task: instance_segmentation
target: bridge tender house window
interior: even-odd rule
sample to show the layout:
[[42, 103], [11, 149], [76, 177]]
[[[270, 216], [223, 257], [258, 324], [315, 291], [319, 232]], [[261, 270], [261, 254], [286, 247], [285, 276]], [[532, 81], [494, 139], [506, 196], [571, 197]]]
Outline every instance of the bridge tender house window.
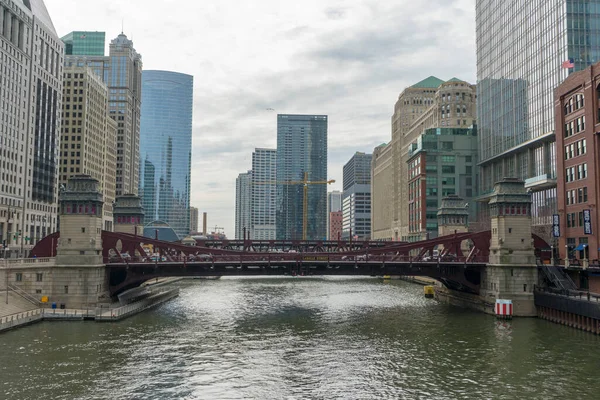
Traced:
[[70, 214], [93, 215], [100, 215], [99, 210], [95, 204], [66, 203], [68, 204], [62, 206], [63, 208], [62, 212], [65, 214]]

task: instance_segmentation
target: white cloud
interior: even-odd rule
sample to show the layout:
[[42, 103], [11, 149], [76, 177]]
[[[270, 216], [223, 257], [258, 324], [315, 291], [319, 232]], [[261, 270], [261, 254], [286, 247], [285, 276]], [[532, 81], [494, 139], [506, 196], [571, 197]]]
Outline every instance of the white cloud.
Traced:
[[124, 32], [133, 39], [137, 51], [142, 55], [145, 69], [165, 69], [194, 75], [194, 106], [192, 184], [192, 205], [209, 214], [209, 225], [225, 227], [227, 234], [234, 236], [235, 177], [251, 168], [251, 153], [255, 147], [276, 147], [276, 113], [316, 113], [329, 115], [329, 176], [337, 181], [336, 188], [340, 189], [343, 164], [357, 151], [371, 152], [376, 145], [390, 140], [390, 119], [395, 101], [402, 89], [430, 75], [445, 79], [455, 76], [475, 82], [475, 28], [473, 0], [393, 1], [369, 0], [264, 0], [258, 1], [228, 0], [178, 1], [106, 0], [100, 3], [76, 0], [45, 0], [59, 36], [74, 30], [106, 31], [108, 42], [120, 32], [123, 20]]

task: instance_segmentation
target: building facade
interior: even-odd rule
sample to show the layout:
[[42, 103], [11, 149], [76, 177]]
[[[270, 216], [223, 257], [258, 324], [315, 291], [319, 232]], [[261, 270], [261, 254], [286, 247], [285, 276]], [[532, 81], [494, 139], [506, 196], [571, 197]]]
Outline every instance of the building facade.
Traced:
[[[309, 182], [325, 182], [327, 178], [327, 147], [328, 117], [324, 115], [304, 115], [278, 114], [277, 119], [277, 163], [276, 170], [278, 182], [302, 182], [306, 173]], [[291, 184], [277, 183], [276, 208], [276, 238], [284, 240], [301, 240], [303, 236], [303, 183]], [[307, 240], [324, 240], [327, 235], [326, 229], [327, 209], [327, 184], [308, 184], [307, 221]]]
[[329, 235], [328, 240], [334, 240], [332, 241], [340, 240], [342, 237], [343, 213], [341, 210], [339, 211], [333, 211], [329, 213]]
[[394, 238], [392, 227], [394, 210], [394, 175], [392, 159], [393, 148], [391, 144], [381, 144], [373, 150], [371, 166], [371, 227], [372, 239], [388, 241]]
[[[442, 199], [451, 196], [458, 195], [468, 203], [477, 196], [477, 132], [475, 128], [434, 128], [426, 130], [412, 147], [407, 161], [408, 185], [408, 208], [409, 212], [408, 241], [416, 241], [438, 237], [438, 210], [442, 203]], [[474, 205], [469, 207], [471, 220], [475, 218], [476, 210]]]
[[4, 167], [0, 179], [0, 243], [6, 241], [8, 248], [7, 256], [25, 255], [32, 246], [38, 230], [41, 237], [57, 230], [58, 186], [58, 150], [60, 130], [60, 112], [62, 105], [62, 84], [63, 44], [58, 37], [46, 8], [42, 0], [19, 1], [5, 0], [0, 5], [0, 97], [3, 101], [0, 109], [0, 162]]
[[[330, 216], [332, 212], [341, 211], [342, 207], [342, 192], [335, 190], [331, 192], [328, 192], [327, 197], [327, 215]], [[330, 229], [330, 223], [331, 219], [329, 216], [327, 219], [327, 239], [329, 240], [334, 239], [332, 240], [337, 240], [337, 236], [332, 238], [330, 235], [331, 230]]]
[[99, 56], [104, 56], [105, 52], [105, 32], [89, 31], [74, 31], [61, 38], [65, 45], [65, 55]]
[[524, 2], [498, 2], [491, 0], [476, 0], [477, 61], [477, 104], [480, 150], [482, 219], [489, 219], [487, 204], [495, 183], [505, 177], [516, 177], [525, 181], [526, 188], [532, 192], [533, 206], [532, 222], [534, 231], [549, 241], [551, 237], [552, 216], [557, 212], [557, 161], [562, 155], [556, 153], [553, 91], [571, 72], [580, 70], [600, 60], [600, 43], [596, 40], [598, 32], [594, 22], [600, 19], [600, 2], [596, 0], [577, 2], [566, 0], [535, 0]]
[[194, 207], [190, 207], [190, 229], [189, 227], [190, 234], [194, 233], [198, 233], [199, 223], [199, 212], [198, 208]]
[[600, 114], [597, 100], [600, 95], [600, 62], [584, 70], [572, 74], [555, 90], [555, 121], [557, 165], [557, 212], [555, 216], [558, 220], [553, 222], [552, 244], [558, 251], [559, 259], [598, 259], [600, 243], [598, 239], [598, 230], [600, 226], [600, 214], [597, 209], [600, 199], [600, 145], [594, 124], [600, 121]]
[[273, 149], [256, 148], [252, 155], [252, 167], [251, 204], [251, 211], [250, 238], [256, 240], [274, 240], [276, 236], [276, 187], [275, 182], [277, 178], [276, 171], [277, 151]]
[[99, 189], [104, 196], [103, 221], [103, 230], [113, 231], [113, 224], [112, 205], [115, 200], [116, 181], [115, 177], [116, 163], [116, 122], [109, 118], [108, 109], [108, 89], [101, 79], [87, 67], [80, 67], [71, 66], [63, 68], [63, 100], [59, 176], [59, 184], [65, 187], [70, 179], [79, 175], [88, 175], [97, 180]]
[[343, 166], [343, 184], [342, 207], [343, 218], [342, 233], [342, 239], [370, 240], [371, 236], [371, 165], [372, 155], [358, 152]]
[[140, 149], [140, 126], [142, 79], [142, 63], [141, 56], [135, 49], [131, 40], [121, 32], [109, 45], [109, 56], [84, 55], [76, 54], [65, 56], [65, 66], [89, 66], [95, 73], [101, 77], [109, 89], [109, 116], [117, 122], [117, 146], [116, 195], [131, 194], [137, 194], [139, 183]]
[[252, 192], [251, 194], [252, 180], [252, 171], [247, 171], [249, 172], [239, 174], [236, 180], [235, 214], [235, 239], [243, 239], [249, 230], [251, 225], [251, 200]]
[[[407, 160], [410, 147], [427, 128], [466, 128], [476, 124], [476, 86], [456, 78], [445, 81], [433, 76], [431, 76], [403, 90], [395, 105], [392, 120], [392, 142], [380, 149], [376, 155], [377, 174], [373, 170], [374, 184], [379, 192], [387, 185], [384, 180], [391, 171], [393, 188], [391, 196], [381, 193], [375, 196], [373, 208], [379, 215], [375, 222], [373, 239], [382, 240], [405, 240], [409, 237], [409, 223], [407, 177]], [[384, 202], [389, 201], [392, 200], [391, 217], [386, 224], [385, 219], [390, 212]]]
[[187, 236], [190, 230], [190, 191], [193, 96], [193, 76], [169, 71], [150, 71], [142, 73], [142, 112], [140, 142], [141, 170], [139, 186], [139, 193], [142, 199], [147, 221], [160, 220], [170, 225], [180, 238]]

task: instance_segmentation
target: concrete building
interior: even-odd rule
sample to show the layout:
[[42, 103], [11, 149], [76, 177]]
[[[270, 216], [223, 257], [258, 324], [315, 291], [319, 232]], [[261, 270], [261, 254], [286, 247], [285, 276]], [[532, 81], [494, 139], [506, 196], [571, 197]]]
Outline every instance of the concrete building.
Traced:
[[63, 44], [58, 37], [48, 13], [42, 0], [19, 1], [5, 0], [0, 5], [0, 97], [2, 101], [0, 113], [0, 163], [3, 167], [0, 177], [0, 243], [6, 241], [8, 248], [7, 256], [23, 254], [32, 247], [31, 242], [39, 228], [40, 236], [56, 230], [58, 201], [58, 150], [60, 130], [60, 112], [62, 105], [62, 84]]
[[274, 149], [256, 148], [252, 155], [252, 165], [251, 204], [251, 222], [249, 227], [251, 239], [258, 240], [275, 240], [276, 236], [276, 187], [275, 182], [277, 178], [276, 171], [277, 151]]
[[121, 32], [109, 45], [109, 56], [83, 55], [74, 54], [65, 56], [65, 66], [89, 66], [95, 73], [101, 77], [109, 89], [109, 116], [117, 122], [117, 146], [116, 195], [129, 194], [137, 194], [139, 183], [140, 149], [140, 128], [142, 77], [142, 63], [141, 56], [135, 49], [131, 40]]
[[547, 240], [551, 240], [552, 217], [557, 211], [557, 160], [563, 156], [556, 152], [555, 140], [554, 101], [552, 89], [558, 86], [571, 72], [581, 70], [599, 60], [600, 46], [595, 39], [597, 35], [596, 26], [579, 21], [594, 21], [600, 18], [600, 10], [594, 2], [573, 3], [567, 0], [548, 1], [544, 0], [535, 0], [524, 2], [498, 2], [491, 0], [476, 0], [477, 62], [477, 106], [480, 147], [482, 221], [489, 218], [487, 203], [495, 183], [504, 177], [516, 177], [525, 181], [526, 188], [532, 192], [533, 204], [532, 222], [535, 232]]
[[249, 172], [239, 174], [236, 180], [235, 214], [235, 239], [244, 239], [244, 234], [249, 231], [251, 224], [251, 197], [252, 175], [252, 171], [247, 171]]
[[[115, 200], [116, 140], [117, 123], [108, 116], [108, 89], [101, 79], [87, 67], [68, 66], [63, 69], [63, 78], [64, 82], [60, 155], [59, 178], [60, 185], [65, 186], [72, 177], [85, 174], [99, 181], [99, 190], [104, 195], [103, 220], [103, 230], [113, 231], [113, 224], [112, 205]], [[36, 242], [38, 237], [36, 228]]]
[[391, 240], [394, 238], [392, 226], [394, 211], [394, 175], [392, 159], [393, 148], [391, 144], [381, 144], [373, 150], [371, 166], [371, 229], [372, 239], [383, 240]]
[[343, 184], [342, 207], [343, 216], [342, 237], [344, 239], [352, 238], [359, 240], [369, 240], [371, 237], [371, 163], [372, 155], [360, 152], [356, 152], [352, 158], [343, 166]]
[[342, 211], [342, 192], [336, 190], [331, 192], [328, 192], [327, 197], [327, 215], [329, 216], [327, 219], [327, 239], [330, 240], [330, 239], [337, 240], [337, 237], [331, 237], [330, 234], [331, 230], [330, 229], [330, 222], [331, 218], [330, 217], [332, 212]]
[[[302, 181], [306, 172], [308, 176], [308, 182], [327, 181], [327, 147], [328, 117], [324, 115], [304, 115], [278, 114], [277, 119], [277, 181]], [[303, 184], [277, 184], [276, 239], [287, 240], [301, 240], [303, 236]], [[308, 202], [306, 206], [308, 214], [307, 235], [307, 240], [322, 240], [326, 238], [327, 200], [327, 184], [308, 184]]]
[[189, 228], [190, 234], [194, 233], [198, 233], [199, 221], [199, 212], [198, 208], [194, 207], [190, 207], [190, 226]]
[[91, 31], [73, 31], [60, 39], [65, 43], [65, 55], [101, 56], [104, 56], [105, 50], [105, 32]]
[[141, 156], [139, 194], [142, 197], [146, 220], [159, 220], [168, 224], [181, 239], [189, 235], [191, 162], [193, 98], [193, 76], [175, 72], [149, 70], [142, 73], [142, 113], [140, 133], [140, 152]]
[[[393, 207], [391, 211], [392, 217], [388, 224], [383, 221], [383, 214], [390, 212], [383, 211], [375, 223], [374, 239], [389, 239], [391, 230], [393, 240], [407, 240], [409, 235], [408, 228], [409, 223], [407, 179], [408, 175], [407, 166], [407, 160], [410, 147], [426, 129], [442, 127], [447, 128], [466, 128], [475, 124], [476, 120], [476, 86], [455, 77], [447, 81], [431, 76], [403, 90], [395, 105], [392, 120], [392, 140], [390, 144], [391, 150], [391, 168], [385, 160], [389, 160], [390, 155], [382, 148], [376, 158], [385, 155], [384, 159], [377, 162], [378, 172], [382, 179], [388, 175], [390, 167], [392, 174], [393, 190], [392, 194]], [[387, 210], [384, 200], [390, 201], [385, 195], [377, 195], [372, 209]], [[377, 175], [374, 182], [375, 187], [384, 187], [385, 183], [379, 180]]]
[[[407, 161], [408, 171], [408, 234], [405, 240], [416, 241], [438, 237], [438, 210], [443, 198], [453, 195], [461, 196], [466, 202], [472, 202], [477, 193], [477, 133], [476, 128], [435, 128], [426, 130], [411, 147]], [[469, 209], [472, 221], [476, 215], [476, 209], [474, 205]]]
[[328, 223], [330, 231], [329, 232], [328, 240], [332, 240], [334, 241], [342, 239], [343, 211], [333, 211], [329, 213], [329, 219]]
[[558, 211], [555, 215], [557, 221], [553, 223], [553, 245], [558, 248], [559, 259], [599, 259], [599, 248], [598, 231], [600, 227], [600, 214], [596, 207], [600, 202], [600, 143], [593, 123], [600, 120], [599, 108], [596, 102], [600, 94], [600, 62], [592, 66], [570, 75], [555, 91], [555, 111], [557, 195]]

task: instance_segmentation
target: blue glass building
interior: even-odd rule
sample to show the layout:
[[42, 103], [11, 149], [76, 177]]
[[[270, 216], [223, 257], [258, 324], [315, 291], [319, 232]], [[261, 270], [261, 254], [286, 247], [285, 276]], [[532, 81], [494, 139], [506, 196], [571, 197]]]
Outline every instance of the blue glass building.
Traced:
[[[307, 171], [309, 181], [327, 181], [327, 145], [328, 117], [324, 115], [278, 115], [277, 126], [277, 151], [276, 174], [278, 183], [276, 189], [276, 238], [282, 240], [301, 240], [303, 235], [303, 184], [283, 184], [278, 182], [302, 181]], [[307, 240], [324, 240], [326, 236], [327, 202], [327, 184], [316, 184], [308, 186], [308, 202], [307, 207], [308, 213]]]
[[193, 76], [167, 71], [148, 70], [142, 73], [142, 99], [141, 114], [139, 194], [142, 198], [146, 221], [159, 220], [170, 225], [181, 239], [189, 234], [190, 183], [191, 165], [193, 90]]

